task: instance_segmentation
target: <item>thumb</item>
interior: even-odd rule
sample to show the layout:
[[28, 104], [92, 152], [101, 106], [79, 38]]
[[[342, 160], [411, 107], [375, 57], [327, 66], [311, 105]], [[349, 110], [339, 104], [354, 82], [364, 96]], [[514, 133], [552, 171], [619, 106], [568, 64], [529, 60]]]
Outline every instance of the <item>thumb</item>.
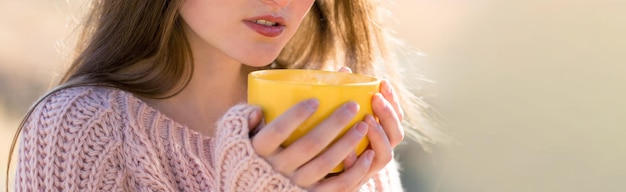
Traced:
[[249, 136], [252, 137], [264, 126], [264, 123], [262, 121], [262, 113], [260, 108], [256, 107], [249, 113], [248, 120]]

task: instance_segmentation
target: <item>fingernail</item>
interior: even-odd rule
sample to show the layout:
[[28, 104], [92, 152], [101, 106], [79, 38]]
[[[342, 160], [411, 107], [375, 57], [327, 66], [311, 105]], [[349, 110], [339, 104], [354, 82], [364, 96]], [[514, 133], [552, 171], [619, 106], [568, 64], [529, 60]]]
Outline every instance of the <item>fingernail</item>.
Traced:
[[360, 106], [357, 103], [353, 102], [348, 102], [345, 107], [350, 114], [356, 114], [358, 111]]
[[311, 99], [310, 99], [306, 101], [306, 103], [308, 107], [311, 111], [316, 111], [319, 105], [319, 100], [315, 98]]
[[366, 153], [366, 157], [370, 162], [373, 158], [375, 153], [373, 152], [375, 151], [368, 150]]
[[373, 116], [372, 115], [368, 115], [365, 117], [365, 121], [369, 124], [375, 125], [377, 123]]
[[254, 108], [250, 114], [249, 115], [248, 120], [249, 122], [255, 120], [259, 115], [259, 113], [260, 109], [258, 108]]
[[358, 158], [357, 153], [355, 150], [351, 150], [353, 151], [349, 154], [349, 158], [350, 157], [354, 159]]
[[383, 103], [384, 98], [382, 94], [378, 93], [375, 93], [374, 97], [378, 97], [376, 99], [376, 103], [381, 106], [384, 106], [384, 101]]
[[362, 122], [358, 122], [356, 126], [356, 130], [362, 135], [360, 136], [364, 136], [366, 134], [367, 130], [367, 126], [366, 124]]
[[351, 160], [355, 160], [359, 158], [358, 157], [357, 154], [355, 150], [351, 150], [353, 151], [349, 153], [347, 157], [347, 159]]
[[385, 80], [383, 81], [385, 85], [383, 87], [383, 92], [387, 93], [385, 94], [390, 94], [392, 93], [392, 89], [391, 85], [388, 80]]

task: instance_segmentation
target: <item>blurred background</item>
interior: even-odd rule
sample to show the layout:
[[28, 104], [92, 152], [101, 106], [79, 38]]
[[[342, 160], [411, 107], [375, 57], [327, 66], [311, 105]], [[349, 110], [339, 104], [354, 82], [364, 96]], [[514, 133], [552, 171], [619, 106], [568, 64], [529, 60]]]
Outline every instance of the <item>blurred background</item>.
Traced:
[[[404, 183], [409, 191], [532, 192], [626, 191], [626, 135], [626, 70], [626, 0], [552, 0], [544, 1], [510, 0], [506, 1], [492, 0], [458, 1], [452, 0], [395, 0], [386, 4], [395, 20], [389, 20], [386, 24], [411, 47], [421, 54], [407, 54], [405, 75], [418, 78], [418, 74], [434, 82], [420, 81], [415, 85], [421, 96], [446, 119], [445, 131], [455, 138], [456, 143], [445, 147], [432, 159], [410, 142], [400, 147], [398, 154], [405, 168]], [[4, 174], [10, 140], [21, 117], [32, 103], [44, 92], [68, 62], [72, 50], [74, 30], [85, 2], [61, 0], [0, 0], [0, 170], [1, 188], [4, 189]]]

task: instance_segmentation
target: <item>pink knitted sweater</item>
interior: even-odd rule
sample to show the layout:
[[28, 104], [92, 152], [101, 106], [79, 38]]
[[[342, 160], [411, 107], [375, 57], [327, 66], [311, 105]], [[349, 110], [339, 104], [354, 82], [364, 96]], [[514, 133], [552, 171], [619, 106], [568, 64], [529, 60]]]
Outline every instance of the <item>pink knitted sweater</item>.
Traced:
[[[214, 191], [305, 191], [289, 181], [289, 179], [275, 171], [264, 159], [257, 155], [251, 145], [248, 135], [247, 117], [252, 107], [243, 104], [235, 106], [228, 111], [217, 124], [215, 137], [208, 137], [195, 132], [165, 116], [130, 93], [111, 88], [95, 87], [78, 87], [60, 91], [49, 96], [35, 109], [25, 125], [22, 135], [19, 150], [19, 160], [15, 187], [19, 191]], [[402, 191], [396, 163], [392, 162], [361, 188], [361, 191]]]

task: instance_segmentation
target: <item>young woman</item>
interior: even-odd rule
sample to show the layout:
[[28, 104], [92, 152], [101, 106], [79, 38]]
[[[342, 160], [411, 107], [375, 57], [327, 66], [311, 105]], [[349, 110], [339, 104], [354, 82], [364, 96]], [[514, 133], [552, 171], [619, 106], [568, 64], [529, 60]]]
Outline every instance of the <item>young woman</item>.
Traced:
[[[410, 95], [398, 80], [383, 81], [380, 92], [371, 99], [376, 118], [370, 115], [358, 123], [337, 142], [317, 156], [330, 142], [328, 135], [337, 135], [335, 127], [343, 127], [358, 109], [358, 104], [347, 102], [311, 132], [287, 148], [282, 148], [278, 145], [302, 122], [317, 109], [318, 101], [313, 98], [296, 105], [276, 120], [266, 125], [253, 136], [249, 136], [249, 130], [262, 125], [260, 108], [246, 104], [246, 75], [253, 70], [277, 68], [295, 68], [352, 71], [384, 78], [394, 77], [395, 68], [388, 56], [384, 34], [377, 20], [376, 3], [372, 0], [136, 0], [94, 0], [86, 21], [77, 51], [78, 55], [56, 88], [42, 98], [29, 113], [20, 127], [19, 157], [15, 187], [19, 191], [61, 190], [66, 191], [318, 191], [402, 191], [396, 166], [393, 160], [393, 149], [404, 137], [402, 104], [408, 112], [415, 112]], [[363, 136], [371, 140], [370, 148], [357, 158], [352, 149]], [[339, 174], [327, 175], [340, 162], [346, 163], [346, 169]]]

